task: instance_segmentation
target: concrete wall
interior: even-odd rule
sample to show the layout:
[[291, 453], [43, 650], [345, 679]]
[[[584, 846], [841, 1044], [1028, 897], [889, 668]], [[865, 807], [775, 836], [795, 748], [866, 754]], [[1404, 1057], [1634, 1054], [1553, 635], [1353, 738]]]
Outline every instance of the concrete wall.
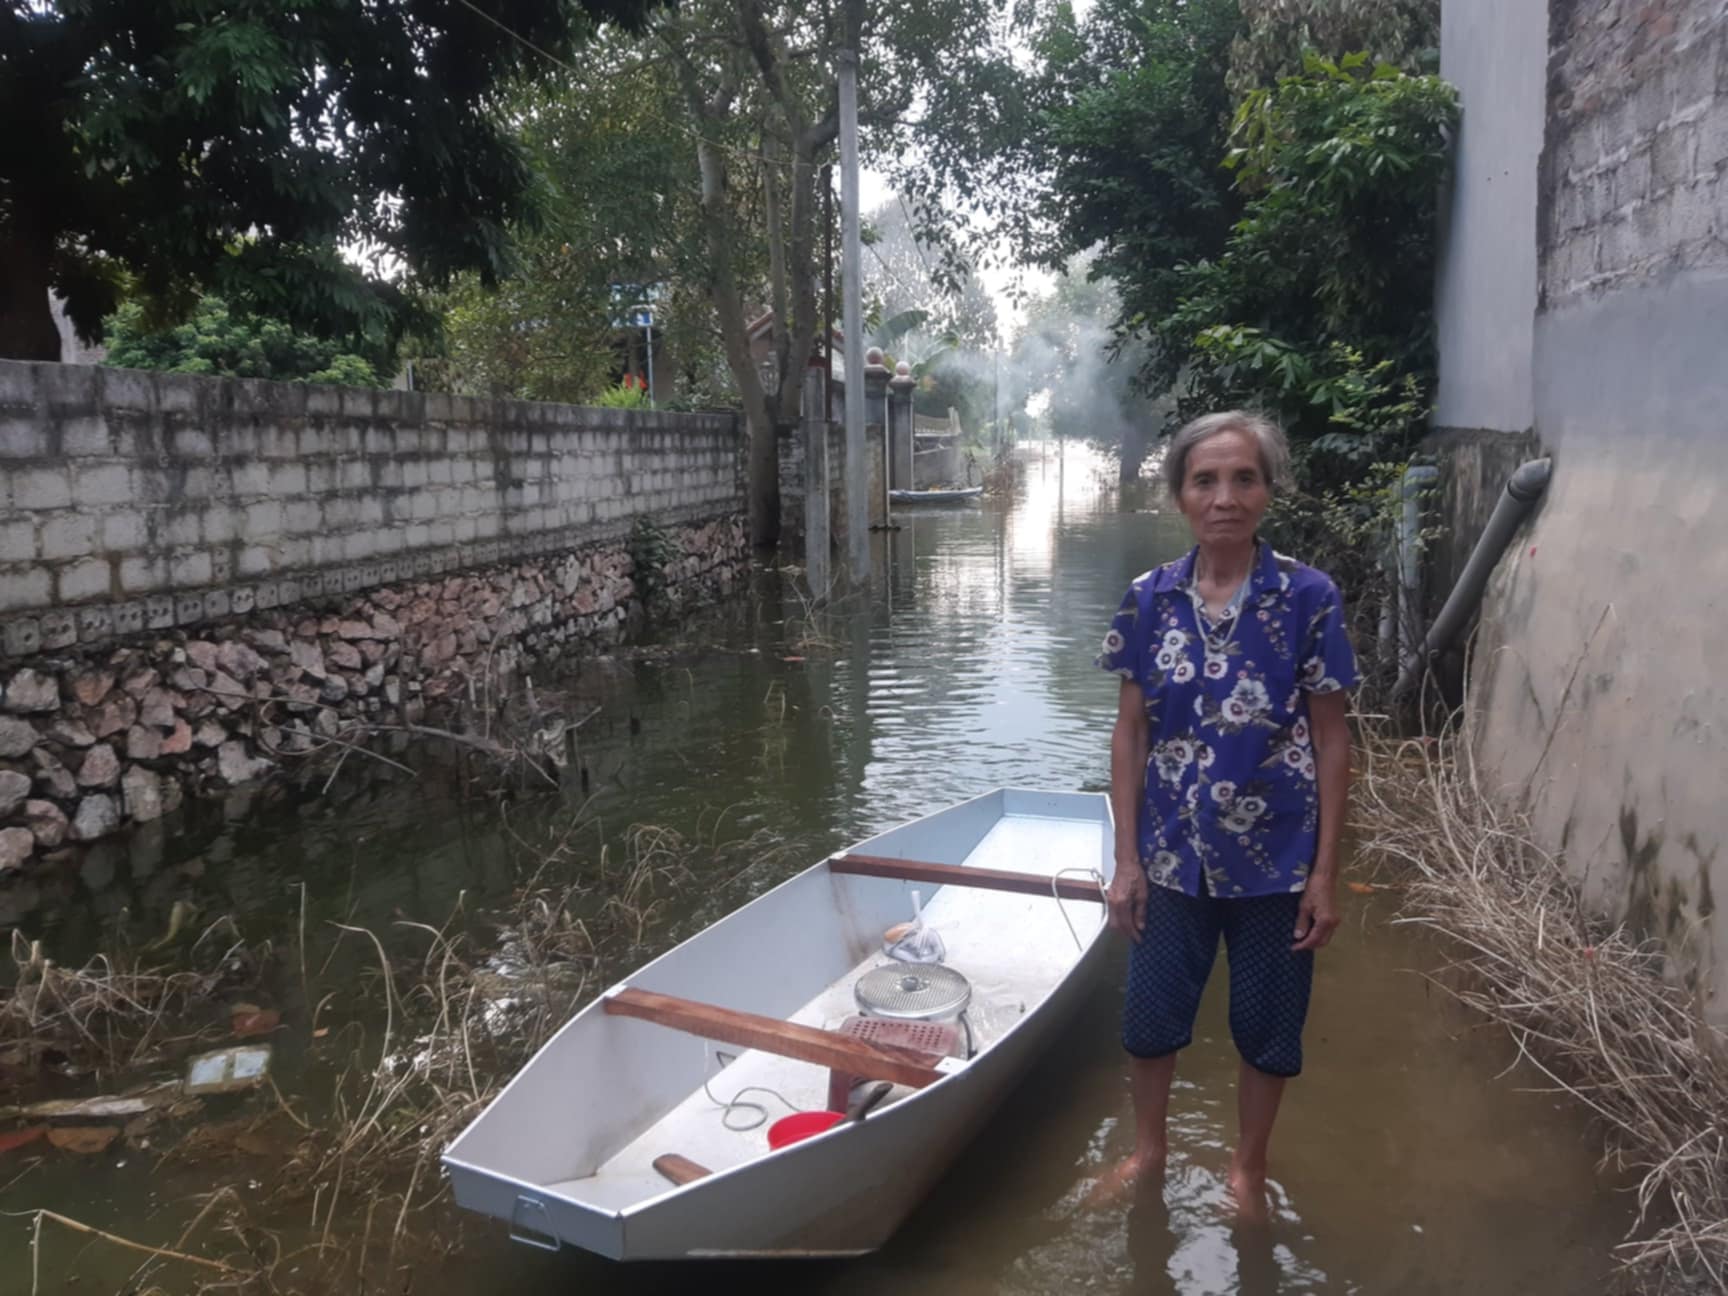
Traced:
[[1537, 287], [1538, 164], [1543, 142], [1548, 23], [1547, 0], [1445, 0], [1442, 25], [1441, 74], [1459, 88], [1463, 110], [1454, 148], [1454, 175], [1442, 204], [1442, 231], [1435, 304], [1439, 367], [1433, 435], [1425, 447], [1443, 468], [1437, 511], [1448, 521], [1448, 534], [1434, 547], [1426, 574], [1426, 601], [1432, 613], [1454, 585], [1512, 469], [1530, 455], [1533, 423], [1532, 359]]
[[624, 534], [637, 514], [675, 523], [737, 512], [744, 507], [741, 435], [731, 415], [683, 415], [183, 376], [94, 367], [0, 362], [0, 618], [0, 651], [13, 655], [273, 606], [328, 592], [348, 593], [409, 577], [572, 547]]
[[[779, 471], [781, 498], [781, 524], [780, 549], [789, 559], [801, 561], [805, 542], [804, 505], [804, 429], [800, 427], [782, 433], [779, 440]], [[836, 556], [845, 554], [847, 528], [846, 489], [846, 442], [844, 426], [830, 422], [827, 431], [827, 447], [830, 551]], [[884, 490], [885, 446], [880, 425], [866, 424], [866, 466], [867, 514], [869, 526], [878, 527], [886, 521], [887, 503]]]
[[1436, 286], [1436, 321], [1441, 361], [1434, 422], [1438, 427], [1524, 433], [1533, 422], [1531, 375], [1532, 329], [1536, 298], [1537, 164], [1542, 147], [1548, 14], [1545, 0], [1447, 0], [1443, 13], [1440, 73], [1458, 88], [1464, 110], [1455, 144], [1453, 180], [1442, 209], [1443, 239]]
[[1728, 90], [1728, 11], [1716, 0], [1555, 2], [1550, 29], [1545, 142], [1541, 165], [1532, 389], [1535, 432], [1556, 458], [1554, 482], [1533, 524], [1501, 565], [1484, 612], [1473, 691], [1484, 756], [1510, 798], [1528, 801], [1540, 839], [1565, 857], [1594, 903], [1667, 942], [1676, 973], [1697, 986], [1710, 1017], [1728, 1019], [1728, 923], [1715, 919], [1715, 894], [1728, 888], [1728, 820], [1722, 812], [1722, 772], [1728, 769], [1728, 695], [1723, 638], [1728, 549], [1720, 537], [1728, 489]]

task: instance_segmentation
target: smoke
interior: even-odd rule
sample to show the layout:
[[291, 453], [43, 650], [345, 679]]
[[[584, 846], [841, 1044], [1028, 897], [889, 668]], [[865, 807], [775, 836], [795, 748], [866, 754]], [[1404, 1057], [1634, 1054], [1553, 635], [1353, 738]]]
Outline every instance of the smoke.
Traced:
[[1109, 280], [1087, 278], [1087, 260], [1073, 262], [1048, 293], [1034, 300], [1011, 351], [1015, 404], [1031, 415], [1039, 434], [1086, 441], [1102, 451], [1119, 456], [1127, 476], [1137, 472], [1150, 449], [1175, 415], [1173, 397], [1150, 398], [1136, 389], [1135, 379], [1149, 357], [1144, 341], [1118, 338], [1114, 325], [1119, 313], [1118, 297]]

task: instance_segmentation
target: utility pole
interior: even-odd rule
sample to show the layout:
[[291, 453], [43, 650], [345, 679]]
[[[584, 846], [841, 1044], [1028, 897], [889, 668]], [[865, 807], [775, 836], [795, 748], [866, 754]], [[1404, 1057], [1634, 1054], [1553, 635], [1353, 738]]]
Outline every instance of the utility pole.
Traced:
[[854, 588], [866, 586], [869, 577], [868, 480], [864, 401], [864, 350], [862, 333], [860, 191], [857, 88], [857, 27], [848, 22], [851, 48], [841, 49], [837, 55], [842, 175], [842, 234], [843, 322], [845, 366], [844, 411], [848, 568]]
[[653, 332], [652, 303], [644, 301], [632, 307], [636, 322], [641, 324], [645, 330], [645, 349], [646, 385], [645, 392], [650, 410], [655, 408], [653, 370]]
[[997, 453], [999, 457], [1006, 445], [1006, 436], [1002, 421], [1002, 412], [1000, 394], [1001, 351], [999, 346], [994, 349], [993, 415], [992, 421]]

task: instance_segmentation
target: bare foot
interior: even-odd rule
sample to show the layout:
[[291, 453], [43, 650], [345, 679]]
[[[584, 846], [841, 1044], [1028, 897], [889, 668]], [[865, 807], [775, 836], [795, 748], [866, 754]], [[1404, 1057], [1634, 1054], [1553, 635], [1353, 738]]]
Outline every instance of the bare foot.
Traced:
[[1161, 1153], [1137, 1152], [1114, 1165], [1089, 1191], [1083, 1203], [1086, 1208], [1095, 1208], [1119, 1202], [1145, 1188], [1162, 1188], [1165, 1174], [1165, 1156]]
[[1233, 1165], [1228, 1176], [1228, 1188], [1235, 1201], [1238, 1217], [1243, 1223], [1262, 1224], [1267, 1222], [1269, 1218], [1266, 1177], [1263, 1171], [1250, 1171]]

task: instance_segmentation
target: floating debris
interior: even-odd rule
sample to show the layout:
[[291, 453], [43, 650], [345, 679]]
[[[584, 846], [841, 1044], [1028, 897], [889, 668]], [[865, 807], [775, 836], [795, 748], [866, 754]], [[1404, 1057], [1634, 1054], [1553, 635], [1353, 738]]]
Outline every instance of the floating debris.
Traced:
[[47, 1133], [47, 1126], [36, 1126], [0, 1133], [0, 1155], [28, 1145], [41, 1138]]
[[69, 1126], [49, 1129], [47, 1133], [47, 1141], [58, 1149], [80, 1155], [94, 1155], [105, 1151], [121, 1133], [117, 1126]]
[[267, 1077], [272, 1051], [270, 1045], [253, 1045], [217, 1050], [194, 1057], [190, 1062], [184, 1089], [187, 1094], [198, 1095], [236, 1092], [254, 1088], [262, 1084]]
[[173, 1104], [181, 1098], [180, 1082], [168, 1082], [126, 1095], [111, 1095], [80, 1099], [48, 1100], [22, 1106], [0, 1108], [0, 1116], [40, 1120], [111, 1119], [136, 1116]]
[[261, 1008], [252, 1004], [236, 1004], [231, 1011], [230, 1025], [234, 1036], [249, 1037], [268, 1034], [274, 1031], [280, 1023], [280, 1014], [277, 1010]]

